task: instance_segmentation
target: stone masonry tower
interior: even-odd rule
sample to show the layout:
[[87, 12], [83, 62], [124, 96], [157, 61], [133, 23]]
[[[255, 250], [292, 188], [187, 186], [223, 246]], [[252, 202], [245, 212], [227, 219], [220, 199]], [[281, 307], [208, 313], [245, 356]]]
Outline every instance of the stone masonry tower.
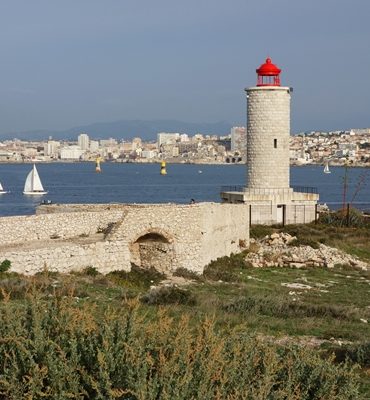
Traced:
[[283, 191], [289, 188], [289, 147], [290, 125], [290, 88], [280, 86], [280, 69], [272, 63], [270, 58], [267, 58], [265, 63], [256, 70], [258, 77], [257, 86], [245, 89], [247, 96], [247, 152], [248, 174], [248, 189], [264, 189], [264, 192]]
[[302, 223], [310, 222], [316, 218], [316, 207], [318, 196], [316, 189], [302, 186], [294, 188], [290, 187], [290, 159], [289, 148], [290, 126], [290, 103], [292, 88], [280, 86], [280, 76], [281, 70], [268, 58], [257, 70], [257, 85], [246, 89], [247, 101], [247, 183], [246, 187], [236, 187], [224, 188], [221, 193], [222, 202], [240, 203], [249, 204], [249, 218], [251, 224], [271, 224]]

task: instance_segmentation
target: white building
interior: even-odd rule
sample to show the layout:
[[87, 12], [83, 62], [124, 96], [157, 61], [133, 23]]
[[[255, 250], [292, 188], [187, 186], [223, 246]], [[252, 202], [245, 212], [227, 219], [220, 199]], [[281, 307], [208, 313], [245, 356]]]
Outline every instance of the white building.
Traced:
[[110, 139], [106, 139], [100, 140], [100, 146], [103, 147], [115, 147], [117, 144], [117, 140], [112, 138], [108, 138]]
[[189, 142], [190, 140], [188, 134], [180, 134], [180, 141], [181, 143], [185, 142]]
[[143, 150], [141, 154], [141, 156], [142, 158], [151, 159], [156, 157], [157, 155], [157, 151], [151, 150]]
[[44, 155], [46, 156], [53, 157], [57, 157], [58, 153], [59, 153], [60, 143], [59, 141], [48, 140], [48, 142], [44, 144]]
[[95, 140], [90, 140], [90, 144], [89, 148], [91, 153], [97, 152], [99, 149], [99, 141]]
[[88, 150], [89, 148], [89, 136], [87, 134], [83, 133], [78, 136], [78, 146], [83, 150]]
[[180, 139], [180, 134], [178, 133], [168, 133], [162, 132], [157, 134], [157, 144], [159, 149], [161, 145], [173, 144], [177, 143], [175, 142]]
[[85, 151], [80, 148], [80, 146], [67, 146], [69, 147], [65, 147], [60, 150], [60, 156], [61, 160], [79, 160], [84, 153]]

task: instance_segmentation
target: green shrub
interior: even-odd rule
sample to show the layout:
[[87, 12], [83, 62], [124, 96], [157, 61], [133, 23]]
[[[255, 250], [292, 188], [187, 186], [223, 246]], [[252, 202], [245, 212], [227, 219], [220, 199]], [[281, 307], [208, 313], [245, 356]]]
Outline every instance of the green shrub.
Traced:
[[183, 305], [195, 305], [196, 301], [194, 295], [190, 291], [173, 286], [165, 286], [157, 288], [151, 290], [140, 298], [141, 301], [146, 304], [153, 305], [182, 304]]
[[11, 276], [0, 280], [0, 300], [5, 300], [8, 296], [8, 298], [13, 300], [18, 299], [24, 299], [29, 290], [30, 290], [31, 286], [30, 282], [22, 276]]
[[132, 265], [131, 271], [127, 272], [122, 270], [111, 272], [105, 276], [113, 282], [121, 286], [122, 286], [147, 290], [151, 286], [157, 284], [164, 279], [165, 279], [165, 275], [159, 272], [153, 268], [148, 269], [144, 269], [139, 267], [135, 265]]
[[226, 256], [215, 259], [217, 260], [212, 261], [204, 268], [203, 275], [206, 279], [213, 281], [217, 281], [234, 282], [240, 279], [239, 273], [240, 269], [245, 269], [250, 268], [250, 264], [245, 261], [246, 252], [236, 254], [232, 254], [228, 257]]
[[89, 266], [82, 271], [81, 270], [82, 274], [89, 276], [95, 277], [99, 275], [100, 275], [100, 273], [95, 267]]
[[22, 304], [5, 303], [0, 309], [0, 398], [9, 400], [28, 399], [124, 399], [128, 400], [237, 399], [290, 399], [317, 400], [322, 399], [359, 400], [359, 378], [355, 369], [347, 363], [336, 365], [330, 360], [323, 359], [310, 349], [289, 346], [283, 347], [261, 340], [243, 332], [230, 330], [225, 334], [216, 331], [214, 322], [208, 319], [202, 320], [194, 326], [186, 314], [179, 318], [172, 318], [169, 313], [161, 309], [149, 319], [144, 320], [138, 304], [129, 302], [114, 310], [107, 308], [97, 315], [90, 304], [76, 305], [75, 299], [68, 297], [52, 298], [48, 301], [40, 301], [39, 294], [35, 293]]
[[317, 249], [320, 247], [320, 243], [314, 240], [307, 238], [297, 238], [288, 243], [288, 246], [309, 246], [313, 248], [313, 249]]
[[348, 360], [359, 365], [363, 368], [370, 368], [370, 342], [365, 342], [363, 343], [353, 344], [335, 345], [331, 344], [323, 346], [326, 354], [335, 354], [335, 361], [340, 363]]
[[264, 225], [252, 225], [250, 228], [250, 237], [256, 239], [260, 239], [275, 232], [275, 229], [270, 226]]
[[356, 209], [357, 208], [350, 207], [348, 211], [347, 208], [343, 209], [333, 212], [327, 213], [320, 215], [319, 222], [323, 224], [326, 224], [335, 226], [339, 226], [362, 227], [366, 225], [365, 217], [361, 211]]
[[199, 281], [202, 279], [201, 275], [198, 274], [185, 268], [184, 268], [180, 267], [182, 268], [178, 268], [174, 271], [173, 275], [178, 277], [182, 277], [186, 279], [192, 280]]
[[6, 259], [2, 261], [0, 265], [0, 273], [6, 272], [10, 269], [11, 265], [11, 262], [8, 260]]

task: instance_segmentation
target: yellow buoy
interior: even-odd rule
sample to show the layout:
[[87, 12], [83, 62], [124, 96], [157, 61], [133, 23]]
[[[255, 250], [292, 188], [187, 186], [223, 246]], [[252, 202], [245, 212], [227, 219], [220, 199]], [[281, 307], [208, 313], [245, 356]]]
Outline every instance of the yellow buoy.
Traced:
[[167, 162], [163, 161], [161, 163], [160, 173], [161, 175], [165, 175], [167, 174], [166, 169], [166, 163]]
[[99, 157], [97, 157], [96, 162], [96, 166], [95, 171], [99, 173], [101, 172], [101, 165], [100, 167], [101, 158]]

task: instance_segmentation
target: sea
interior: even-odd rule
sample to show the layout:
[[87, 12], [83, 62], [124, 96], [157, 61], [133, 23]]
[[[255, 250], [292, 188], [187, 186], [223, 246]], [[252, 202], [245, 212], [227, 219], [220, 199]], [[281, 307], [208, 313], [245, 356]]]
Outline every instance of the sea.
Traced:
[[[43, 201], [50, 201], [54, 203], [174, 203], [187, 204], [193, 199], [197, 202], [220, 202], [220, 191], [223, 186], [246, 186], [247, 169], [246, 165], [167, 164], [167, 175], [160, 175], [160, 165], [156, 163], [147, 164], [106, 162], [101, 164], [102, 173], [95, 173], [95, 163], [86, 162], [76, 163], [38, 163], [37, 168], [44, 187], [48, 194], [41, 196], [31, 196], [23, 195], [24, 183], [27, 175], [32, 168], [32, 164], [0, 164], [0, 182], [9, 193], [0, 195], [0, 216], [27, 215], [34, 214], [36, 206]], [[346, 172], [345, 167], [331, 167], [331, 174], [323, 174], [323, 166], [292, 166], [290, 173], [291, 186], [300, 186], [308, 189], [316, 188], [320, 196], [320, 203], [325, 203], [332, 209], [339, 209], [344, 201], [364, 211], [370, 212], [370, 168], [349, 167]]]

